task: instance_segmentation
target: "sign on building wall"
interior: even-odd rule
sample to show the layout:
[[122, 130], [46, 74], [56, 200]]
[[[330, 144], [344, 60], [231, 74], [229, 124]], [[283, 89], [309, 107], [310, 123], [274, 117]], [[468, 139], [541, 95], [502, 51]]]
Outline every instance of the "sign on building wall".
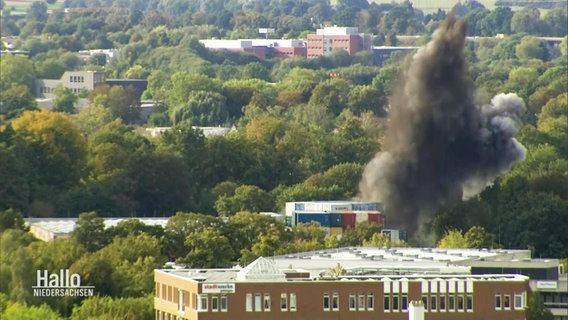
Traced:
[[537, 289], [557, 289], [557, 282], [555, 281], [537, 281]]
[[202, 286], [202, 293], [234, 293], [235, 291], [235, 284], [233, 283], [204, 283]]

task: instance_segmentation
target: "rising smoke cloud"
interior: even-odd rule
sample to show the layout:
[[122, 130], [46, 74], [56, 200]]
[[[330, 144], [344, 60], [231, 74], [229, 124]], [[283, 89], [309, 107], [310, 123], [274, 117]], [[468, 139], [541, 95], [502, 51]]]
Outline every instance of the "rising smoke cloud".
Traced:
[[509, 169], [512, 164], [525, 158], [525, 148], [513, 138], [520, 126], [520, 119], [525, 109], [522, 100], [514, 94], [498, 94], [487, 105], [475, 105], [473, 94], [474, 90], [472, 80], [468, 77], [464, 53], [466, 23], [450, 14], [433, 35], [431, 41], [417, 52], [392, 98], [387, 131], [383, 148], [366, 167], [360, 184], [361, 198], [366, 200], [381, 201], [385, 206], [389, 225], [406, 230], [413, 235], [421, 225], [429, 220], [441, 206], [457, 202], [461, 199], [478, 193], [500, 174]]

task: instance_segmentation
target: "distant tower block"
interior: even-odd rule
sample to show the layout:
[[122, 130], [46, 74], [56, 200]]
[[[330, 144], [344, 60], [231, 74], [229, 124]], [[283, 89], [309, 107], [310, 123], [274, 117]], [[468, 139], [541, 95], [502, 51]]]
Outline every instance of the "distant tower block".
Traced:
[[409, 304], [408, 320], [424, 320], [425, 318], [425, 311], [424, 306], [422, 301], [411, 301]]

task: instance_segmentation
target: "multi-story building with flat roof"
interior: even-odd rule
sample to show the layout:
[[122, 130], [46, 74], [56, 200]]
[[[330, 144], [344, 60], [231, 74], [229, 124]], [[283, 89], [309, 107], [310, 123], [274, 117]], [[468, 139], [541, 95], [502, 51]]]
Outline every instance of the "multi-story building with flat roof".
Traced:
[[[30, 232], [37, 238], [44, 241], [51, 241], [60, 238], [65, 238], [69, 237], [76, 227], [78, 218], [27, 218], [26, 223], [30, 228]], [[168, 218], [145, 218], [131, 218], [136, 219], [145, 224], [150, 226], [157, 225], [163, 227], [167, 226]], [[106, 228], [114, 227], [119, 223], [125, 220], [132, 219], [130, 218], [103, 218], [104, 223]]]
[[566, 275], [557, 259], [531, 259], [529, 250], [346, 247], [290, 254], [258, 259], [244, 268], [220, 269], [163, 269], [154, 271], [156, 319], [377, 319], [409, 319], [411, 301], [420, 302], [425, 311], [424, 319], [431, 320], [482, 319], [486, 320], [525, 319], [525, 308], [531, 292], [539, 291], [545, 304], [557, 320], [564, 320], [567, 300]]
[[105, 83], [105, 75], [103, 71], [66, 71], [60, 79], [36, 79], [34, 84], [35, 96], [43, 98], [55, 98], [55, 90], [60, 84], [65, 88], [69, 89], [76, 94], [84, 90], [91, 91], [96, 87]]
[[499, 273], [512, 273], [525, 275], [530, 278], [529, 284], [532, 291], [539, 291], [541, 299], [546, 307], [550, 310], [553, 315], [555, 320], [568, 320], [568, 277], [558, 259], [532, 259], [528, 258], [520, 259], [501, 259], [497, 258], [489, 261], [476, 261], [469, 263], [472, 274]]
[[308, 34], [307, 39], [307, 57], [310, 58], [330, 55], [333, 50], [342, 49], [351, 55], [363, 50], [370, 50], [372, 43], [372, 35], [368, 34], [362, 34], [358, 33], [358, 28], [354, 27], [327, 27], [322, 29], [318, 29], [315, 34]]
[[528, 277], [520, 275], [488, 275], [421, 273], [398, 275], [394, 269], [387, 275], [358, 273], [331, 276], [327, 275], [311, 277], [309, 271], [290, 267], [283, 269], [277, 268], [274, 260], [261, 257], [242, 269], [169, 269], [155, 270], [155, 319], [194, 319], [198, 320], [209, 319], [307, 319], [311, 320], [328, 319], [408, 319], [410, 301], [421, 301], [424, 307], [425, 319], [449, 320], [470, 319], [524, 319], [529, 286]]
[[306, 57], [306, 46], [304, 41], [295, 39], [243, 39], [233, 40], [212, 39], [208, 40], [200, 40], [200, 43], [210, 50], [224, 50], [240, 52], [247, 52], [252, 53], [263, 59], [272, 58]]
[[285, 217], [287, 226], [293, 226], [299, 223], [304, 223], [317, 222], [331, 234], [341, 235], [346, 229], [354, 226], [359, 222], [367, 221], [371, 223], [376, 223], [385, 226], [385, 217], [382, 212], [383, 208], [382, 204], [377, 202], [341, 201], [306, 201], [302, 202], [287, 202], [285, 209]]

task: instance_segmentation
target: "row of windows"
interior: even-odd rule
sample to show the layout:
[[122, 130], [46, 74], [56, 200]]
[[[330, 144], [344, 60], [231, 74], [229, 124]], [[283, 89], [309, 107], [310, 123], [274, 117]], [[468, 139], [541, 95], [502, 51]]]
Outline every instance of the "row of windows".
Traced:
[[168, 313], [163, 311], [156, 310], [156, 312], [155, 319], [160, 320], [183, 320], [183, 317], [179, 317], [173, 314]]
[[96, 84], [100, 83], [104, 83], [105, 81], [105, 79], [104, 74], [95, 73], [94, 77], [94, 81]]
[[[224, 312], [228, 311], [228, 295], [221, 295], [193, 294], [193, 299], [187, 299], [188, 292], [179, 289], [176, 296], [173, 287], [156, 283], [155, 296], [178, 304], [178, 310], [182, 313], [191, 301], [191, 307], [199, 311]], [[451, 293], [438, 293], [422, 294], [422, 300], [425, 310], [431, 312], [473, 312], [473, 294]], [[526, 308], [526, 292], [521, 293], [495, 293], [495, 310], [521, 310]], [[406, 312], [408, 307], [408, 293], [391, 292], [383, 295], [383, 308], [385, 312]], [[271, 296], [267, 293], [246, 293], [246, 312], [271, 312]], [[348, 307], [350, 311], [373, 311], [375, 303], [373, 292], [365, 294], [349, 294]], [[340, 311], [340, 297], [338, 292], [323, 293], [323, 311]], [[284, 312], [297, 310], [296, 293], [282, 293], [280, 297], [280, 310]]]
[[[507, 294], [495, 293], [495, 310], [511, 310], [511, 294]], [[526, 293], [515, 293], [513, 299], [514, 297], [514, 309], [524, 309], [526, 306]]]
[[[228, 310], [228, 295], [212, 295], [210, 296], [206, 294], [198, 295], [198, 306], [197, 311], [225, 312], [229, 311]], [[182, 304], [180, 309], [180, 306], [178, 302], [178, 307], [179, 311], [184, 311], [185, 308]], [[183, 301], [183, 292], [184, 291], [180, 290], [180, 301]]]
[[401, 295], [397, 294], [385, 294], [383, 297], [383, 308], [385, 312], [396, 312], [403, 311], [403, 312], [407, 311], [408, 301], [408, 296], [405, 292]]
[[357, 297], [357, 305], [355, 305], [356, 298], [355, 294], [350, 294], [349, 297], [349, 310], [351, 311], [355, 311], [356, 309], [360, 311], [373, 311], [374, 309], [374, 294], [369, 292], [366, 296], [366, 298], [364, 294], [359, 294]]
[[[348, 305], [350, 311], [374, 311], [374, 293], [369, 293], [367, 294], [349, 294], [349, 298]], [[339, 311], [340, 307], [339, 300], [339, 293], [333, 292], [335, 293], [323, 293], [323, 311]]]
[[[54, 93], [55, 91], [55, 89], [51, 87], [40, 87], [40, 93], [44, 94], [45, 93]], [[85, 89], [77, 88], [69, 88], [73, 93], [78, 94]]]
[[54, 92], [54, 88], [50, 87], [40, 87], [40, 93], [52, 93]]
[[[199, 311], [204, 312], [210, 311], [213, 312], [228, 312], [228, 296], [224, 294], [222, 295], [215, 295], [201, 294], [199, 295], [192, 293], [193, 299], [189, 300], [187, 295], [189, 294], [188, 292], [180, 289], [177, 290], [177, 295], [174, 295], [174, 288], [170, 286], [162, 285], [161, 295], [161, 299], [176, 303], [178, 307], [178, 312], [182, 313], [185, 312], [186, 307], [190, 307]], [[193, 303], [189, 306], [190, 301]], [[156, 290], [156, 298], [158, 294]], [[156, 287], [159, 288], [158, 284]]]
[[[270, 294], [266, 293], [263, 294], [259, 293], [252, 294], [247, 292], [246, 297], [245, 307], [247, 312], [271, 312], [271, 298]], [[286, 294], [288, 293], [282, 293], [280, 297], [280, 311], [285, 312], [293, 312], [297, 311], [297, 303], [296, 294], [294, 293]]]
[[285, 56], [294, 55], [294, 52], [290, 52], [286, 51], [287, 52], [278, 51], [280, 52], [273, 52], [273, 56], [277, 57], [278, 56]]
[[473, 312], [473, 295], [469, 294], [465, 297], [461, 294], [456, 295], [451, 293], [447, 296], [443, 293], [439, 296], [434, 294], [429, 295], [424, 293], [422, 296], [422, 301], [424, 305], [425, 310], [432, 312], [456, 312], [454, 311], [463, 312]]
[[84, 81], [84, 77], [82, 76], [70, 76], [70, 82], [75, 83], [73, 82], [78, 82], [83, 83]]

